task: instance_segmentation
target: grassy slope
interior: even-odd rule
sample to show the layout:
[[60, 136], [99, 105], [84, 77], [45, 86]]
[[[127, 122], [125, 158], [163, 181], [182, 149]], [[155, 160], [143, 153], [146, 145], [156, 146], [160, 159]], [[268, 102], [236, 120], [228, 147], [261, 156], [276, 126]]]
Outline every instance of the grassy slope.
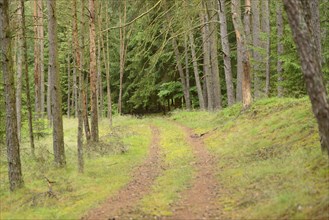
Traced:
[[261, 219], [274, 218], [306, 218], [329, 219], [329, 178], [328, 157], [321, 153], [317, 128], [308, 99], [279, 99], [274, 98], [261, 100], [253, 104], [252, 108], [241, 114], [241, 105], [236, 105], [216, 113], [198, 112], [176, 112], [171, 118], [195, 129], [196, 133], [202, 133], [210, 131], [205, 137], [205, 142], [211, 152], [218, 156], [218, 179], [222, 185], [220, 202], [224, 210], [225, 217], [236, 218]]
[[[95, 206], [109, 196], [117, 192], [117, 190], [129, 181], [132, 168], [143, 161], [147, 154], [151, 138], [151, 132], [148, 125], [142, 124], [138, 121], [125, 117], [119, 117], [115, 119], [116, 124], [115, 127], [123, 133], [123, 141], [129, 148], [128, 152], [124, 154], [107, 154], [107, 156], [100, 156], [99, 154], [93, 153], [85, 157], [85, 173], [80, 175], [77, 171], [76, 138], [76, 129], [77, 125], [75, 120], [66, 119], [64, 122], [67, 166], [64, 170], [54, 168], [52, 155], [47, 151], [52, 152], [51, 135], [41, 139], [37, 142], [37, 152], [38, 162], [33, 161], [28, 154], [29, 150], [27, 144], [22, 146], [22, 164], [25, 184], [25, 188], [15, 193], [10, 193], [8, 189], [8, 183], [6, 161], [4, 154], [1, 156], [0, 173], [0, 179], [1, 183], [0, 188], [1, 205], [0, 216], [1, 219], [76, 219], [82, 216], [85, 211]], [[53, 186], [53, 191], [57, 195], [58, 199], [44, 197], [40, 194], [45, 192], [49, 189], [43, 177], [43, 175], [56, 182]], [[101, 139], [106, 143], [112, 141], [107, 135], [111, 131], [106, 122], [104, 120], [100, 126], [100, 136], [105, 136]], [[119, 128], [124, 126], [124, 130]], [[103, 147], [108, 147], [105, 143]]]

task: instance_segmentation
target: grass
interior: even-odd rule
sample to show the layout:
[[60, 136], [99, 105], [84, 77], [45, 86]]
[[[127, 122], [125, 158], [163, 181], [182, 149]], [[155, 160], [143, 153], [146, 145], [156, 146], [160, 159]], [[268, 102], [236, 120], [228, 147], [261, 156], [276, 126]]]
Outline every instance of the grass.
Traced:
[[[85, 154], [85, 171], [82, 175], [77, 172], [76, 135], [77, 121], [72, 119], [65, 119], [64, 124], [65, 142], [67, 162], [66, 168], [61, 169], [53, 167], [53, 158], [51, 146], [51, 136], [47, 136], [37, 141], [36, 146], [37, 160], [33, 160], [29, 154], [29, 149], [27, 144], [23, 142], [22, 151], [22, 163], [25, 185], [25, 187], [17, 192], [11, 193], [8, 189], [7, 167], [5, 162], [1, 163], [0, 168], [0, 181], [1, 210], [0, 217], [2, 219], [78, 219], [87, 211], [91, 208], [96, 206], [110, 196], [114, 194], [129, 181], [132, 168], [141, 163], [147, 155], [151, 137], [151, 132], [147, 124], [142, 124], [138, 121], [127, 117], [117, 117], [115, 120], [114, 130], [110, 129], [108, 124], [105, 120], [100, 122], [100, 134], [104, 149], [113, 146], [106, 143], [113, 141], [113, 137], [107, 135], [115, 130], [120, 130], [122, 144], [128, 151], [123, 154], [110, 150], [104, 155], [92, 151]], [[53, 185], [53, 191], [58, 198], [49, 198], [42, 195], [49, 189], [43, 177], [45, 176], [57, 182]], [[6, 161], [5, 155], [1, 155], [1, 161]]]
[[215, 113], [199, 112], [177, 112], [173, 114], [172, 118], [195, 129], [196, 134], [210, 131], [205, 138], [205, 142], [210, 151], [218, 157], [218, 170], [217, 177], [222, 186], [220, 202], [224, 209], [224, 213], [227, 218], [268, 219], [282, 218], [287, 219], [329, 219], [329, 167], [327, 155], [321, 153], [316, 123], [312, 113], [310, 104], [307, 98], [299, 99], [281, 99], [274, 98], [261, 100], [253, 104], [252, 108], [241, 113], [241, 105], [236, 105]]
[[179, 199], [179, 193], [188, 186], [192, 178], [194, 171], [191, 164], [193, 160], [193, 154], [189, 145], [187, 144], [185, 135], [181, 128], [167, 120], [159, 119], [154, 119], [154, 123], [160, 128], [160, 142], [164, 158], [166, 169], [155, 181], [151, 193], [143, 198], [139, 204], [140, 208], [146, 215], [155, 216], [168, 216], [172, 215], [171, 206], [173, 204]]

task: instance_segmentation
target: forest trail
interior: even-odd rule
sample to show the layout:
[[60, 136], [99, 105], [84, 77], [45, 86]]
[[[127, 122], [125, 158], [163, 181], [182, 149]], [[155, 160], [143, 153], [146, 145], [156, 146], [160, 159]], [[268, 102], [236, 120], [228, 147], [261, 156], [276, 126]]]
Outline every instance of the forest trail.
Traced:
[[122, 219], [126, 219], [130, 217], [135, 213], [135, 205], [142, 197], [148, 193], [152, 184], [161, 171], [162, 159], [160, 155], [159, 136], [159, 130], [155, 126], [151, 126], [152, 130], [152, 139], [149, 156], [145, 160], [142, 165], [138, 166], [133, 172], [133, 176], [131, 182], [121, 190], [114, 196], [109, 198], [106, 202], [99, 207], [95, 209], [91, 210], [83, 217], [81, 219], [115, 219], [119, 218]]
[[159, 216], [150, 216], [144, 213], [140, 205], [140, 201], [151, 192], [152, 188], [156, 183], [155, 179], [161, 175], [161, 171], [166, 169], [161, 151], [160, 134], [160, 130], [155, 126], [151, 126], [152, 130], [152, 141], [149, 155], [143, 163], [133, 171], [133, 176], [131, 182], [121, 190], [114, 196], [109, 198], [106, 202], [99, 207], [88, 212], [82, 219], [141, 219], [145, 218], [168, 219], [218, 219], [220, 215], [220, 208], [216, 201], [218, 201], [218, 185], [215, 178], [216, 168], [216, 161], [214, 157], [209, 154], [205, 147], [201, 138], [194, 137], [192, 129], [186, 127], [170, 121], [165, 121], [179, 127], [185, 139], [184, 142], [190, 147], [193, 154], [193, 160], [192, 165], [195, 172], [186, 189], [179, 193], [178, 199], [174, 200], [170, 206], [173, 215]]
[[194, 165], [196, 170], [196, 174], [192, 182], [192, 186], [188, 189], [182, 194], [182, 198], [174, 208], [173, 215], [169, 219], [220, 219], [220, 208], [217, 201], [218, 201], [218, 184], [215, 177], [216, 171], [216, 158], [210, 154], [204, 146], [202, 138], [196, 137], [191, 129], [181, 125], [182, 130], [184, 130], [187, 135], [187, 140], [188, 144], [192, 147], [193, 152], [196, 158], [196, 161]]

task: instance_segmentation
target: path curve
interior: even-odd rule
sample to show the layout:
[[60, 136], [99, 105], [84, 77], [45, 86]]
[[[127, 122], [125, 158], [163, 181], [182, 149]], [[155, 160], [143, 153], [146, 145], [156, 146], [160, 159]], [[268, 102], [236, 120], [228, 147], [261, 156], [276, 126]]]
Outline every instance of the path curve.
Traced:
[[218, 182], [215, 177], [216, 171], [216, 158], [210, 154], [204, 145], [202, 138], [196, 137], [193, 132], [193, 130], [182, 125], [180, 125], [187, 135], [187, 141], [192, 148], [194, 154], [196, 158], [196, 163], [194, 164], [196, 171], [196, 176], [193, 181], [191, 187], [186, 190], [182, 193], [182, 199], [177, 203], [173, 205], [173, 215], [167, 219], [189, 219], [187, 220], [196, 219], [221, 219], [221, 211], [220, 207], [218, 203], [218, 192], [219, 186]]
[[106, 202], [99, 207], [95, 209], [89, 211], [85, 216], [81, 218], [82, 220], [95, 219], [130, 219], [135, 212], [136, 205], [141, 198], [150, 192], [152, 184], [161, 171], [161, 167], [162, 161], [160, 150], [159, 135], [159, 131], [157, 127], [151, 125], [152, 133], [152, 140], [149, 155], [144, 162], [133, 171], [132, 181], [130, 182], [114, 196], [109, 198]]

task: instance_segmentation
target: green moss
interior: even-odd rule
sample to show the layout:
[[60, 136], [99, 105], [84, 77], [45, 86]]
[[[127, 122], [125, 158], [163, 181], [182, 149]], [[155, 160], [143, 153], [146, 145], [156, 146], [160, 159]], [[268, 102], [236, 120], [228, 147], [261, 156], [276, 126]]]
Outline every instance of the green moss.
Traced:
[[[206, 144], [213, 154], [218, 155], [218, 179], [223, 187], [220, 200], [226, 217], [255, 219], [282, 218], [319, 218], [324, 219], [329, 217], [329, 191], [328, 187], [329, 181], [328, 157], [321, 153], [317, 128], [308, 98], [298, 99], [285, 99], [271, 98], [255, 102], [249, 110], [240, 113], [241, 108], [237, 105], [215, 113], [193, 112], [194, 113], [177, 112], [173, 117], [182, 123], [195, 128], [196, 132], [201, 131], [211, 131], [205, 139]], [[214, 127], [219, 129], [213, 131]]]

